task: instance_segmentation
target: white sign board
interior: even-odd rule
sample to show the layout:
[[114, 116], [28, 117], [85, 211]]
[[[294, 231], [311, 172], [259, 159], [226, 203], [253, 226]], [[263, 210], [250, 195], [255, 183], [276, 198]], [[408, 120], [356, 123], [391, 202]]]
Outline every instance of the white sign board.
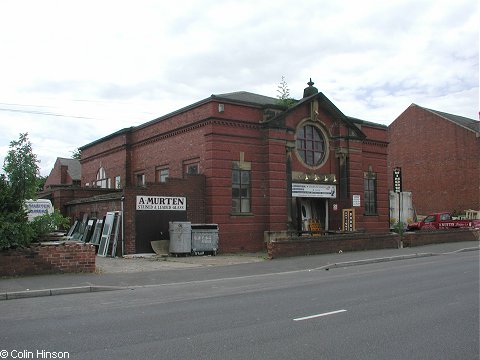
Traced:
[[355, 207], [360, 207], [361, 205], [361, 199], [360, 195], [353, 195], [352, 200], [352, 206]]
[[169, 210], [184, 211], [186, 210], [186, 197], [174, 197], [152, 196], [136, 196], [136, 210], [144, 210], [165, 211]]
[[336, 198], [336, 186], [334, 185], [315, 184], [297, 183], [292, 183], [292, 197], [318, 198]]
[[40, 199], [36, 200], [25, 200], [24, 204], [27, 212], [28, 220], [31, 221], [36, 217], [48, 214], [52, 214], [54, 210], [50, 200], [44, 199]]

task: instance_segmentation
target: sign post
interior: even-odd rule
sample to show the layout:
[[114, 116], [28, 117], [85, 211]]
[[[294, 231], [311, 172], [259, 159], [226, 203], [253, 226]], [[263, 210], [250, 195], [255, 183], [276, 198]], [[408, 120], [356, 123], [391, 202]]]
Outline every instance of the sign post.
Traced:
[[355, 231], [355, 211], [354, 207], [349, 209], [343, 209], [342, 212], [342, 227], [343, 231], [347, 232], [351, 232]]
[[[402, 194], [402, 177], [401, 168], [399, 167], [395, 167], [393, 171], [393, 189], [395, 193], [398, 193], [399, 205], [399, 211], [397, 224], [400, 226], [401, 216], [401, 211], [402, 204], [401, 200]], [[402, 227], [403, 225], [403, 221], [401, 225]], [[397, 230], [400, 231], [400, 229]]]
[[402, 175], [400, 166], [393, 169], [393, 189], [395, 193], [399, 193], [402, 192]]

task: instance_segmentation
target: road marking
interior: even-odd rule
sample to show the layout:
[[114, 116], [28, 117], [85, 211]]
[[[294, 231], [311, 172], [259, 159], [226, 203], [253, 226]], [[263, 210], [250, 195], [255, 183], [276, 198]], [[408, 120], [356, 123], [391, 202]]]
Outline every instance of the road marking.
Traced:
[[307, 320], [320, 317], [332, 315], [345, 312], [348, 310], [342, 309], [340, 310], [325, 313], [317, 314], [303, 317], [292, 319], [295, 321], [300, 321]]

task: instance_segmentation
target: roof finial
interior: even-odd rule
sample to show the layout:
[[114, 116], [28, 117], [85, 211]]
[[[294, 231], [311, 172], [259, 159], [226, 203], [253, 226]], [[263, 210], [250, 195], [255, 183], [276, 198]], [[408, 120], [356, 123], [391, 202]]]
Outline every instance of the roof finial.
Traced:
[[310, 85], [308, 87], [304, 89], [303, 98], [308, 97], [315, 94], [318, 94], [318, 89], [312, 85], [314, 85], [314, 83], [311, 78], [310, 78], [309, 82], [306, 84]]

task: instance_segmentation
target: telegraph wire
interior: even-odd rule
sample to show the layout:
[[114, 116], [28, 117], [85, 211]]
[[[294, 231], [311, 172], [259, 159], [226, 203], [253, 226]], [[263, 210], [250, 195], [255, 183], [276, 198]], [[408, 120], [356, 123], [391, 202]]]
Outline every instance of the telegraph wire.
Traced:
[[[2, 107], [0, 111], [21, 113], [46, 116], [67, 117], [80, 119], [95, 120], [103, 120], [99, 118], [81, 116], [75, 115], [67, 115], [59, 113], [36, 110], [13, 109]], [[113, 106], [117, 105], [131, 107], [136, 105], [128, 102], [115, 101], [101, 100], [77, 99], [70, 99], [67, 101], [74, 102], [80, 102], [93, 103], [110, 106]], [[4, 102], [0, 102], [0, 105], [7, 106], [23, 107], [44, 108], [59, 108], [59, 106], [44, 105], [40, 105], [24, 104]], [[139, 114], [145, 114], [150, 116], [156, 116], [156, 113], [148, 111], [138, 111]], [[138, 106], [142, 108], [143, 106], [139, 104]]]
[[38, 111], [28, 110], [10, 109], [4, 108], [0, 108], [0, 111], [12, 112], [39, 115], [50, 116], [61, 117], [65, 117], [81, 119], [96, 120], [101, 120], [97, 118], [71, 115], [59, 114], [55, 113]]

